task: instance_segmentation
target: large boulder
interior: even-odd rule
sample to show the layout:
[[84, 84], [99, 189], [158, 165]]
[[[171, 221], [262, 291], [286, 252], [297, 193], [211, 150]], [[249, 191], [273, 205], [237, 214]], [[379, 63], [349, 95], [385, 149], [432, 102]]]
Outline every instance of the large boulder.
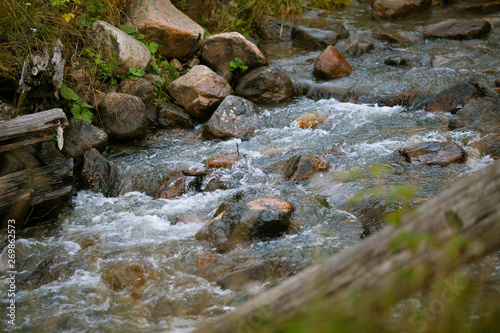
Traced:
[[166, 58], [176, 58], [185, 61], [189, 60], [199, 49], [204, 36], [204, 29], [184, 14], [171, 4], [170, 0], [132, 0], [129, 5], [128, 9], [130, 24], [135, 27], [141, 33], [147, 35], [149, 39], [159, 43], [158, 52]]
[[168, 91], [187, 111], [193, 117], [204, 120], [209, 118], [217, 107], [225, 98], [233, 93], [232, 89], [226, 80], [222, 77], [218, 75], [205, 65], [197, 65], [191, 69], [188, 73], [172, 82], [168, 86]]
[[99, 44], [102, 48], [101, 52], [108, 55], [116, 54], [116, 62], [122, 63], [113, 73], [115, 75], [122, 75], [126, 74], [129, 68], [134, 67], [141, 70], [146, 70], [147, 67], [152, 58], [150, 51], [145, 44], [141, 42], [117, 28], [104, 21], [97, 21], [91, 25], [89, 32], [90, 36], [92, 42]]
[[71, 157], [82, 155], [91, 148], [96, 148], [100, 153], [106, 148], [108, 141], [108, 136], [105, 131], [82, 120], [75, 118], [71, 118], [69, 121], [69, 126], [64, 129], [64, 143], [62, 151], [66, 156]]
[[498, 133], [500, 126], [500, 98], [485, 97], [470, 101], [454, 115], [449, 124], [450, 129], [463, 128], [463, 127], [485, 133]]
[[255, 240], [266, 240], [278, 237], [287, 231], [291, 224], [290, 218], [294, 210], [294, 205], [285, 199], [279, 198], [259, 198], [251, 201], [239, 198], [228, 203], [226, 202], [219, 207], [214, 218], [197, 233], [196, 238], [206, 240], [220, 252], [224, 252], [229, 250], [240, 244]]
[[307, 27], [299, 25], [294, 26], [291, 32], [291, 37], [293, 41], [293, 46], [305, 48], [315, 50], [321, 50], [325, 48], [329, 45], [335, 45], [339, 39], [344, 39], [348, 37], [349, 33], [345, 27], [342, 23], [338, 23], [336, 27], [331, 30], [325, 30]]
[[326, 170], [329, 166], [328, 162], [325, 158], [304, 155], [300, 154], [296, 154], [288, 159], [284, 166], [284, 175], [286, 179], [293, 181], [300, 181], [305, 179], [311, 176], [314, 172]]
[[445, 142], [431, 141], [429, 142], [425, 142], [419, 143], [400, 149], [397, 151], [402, 158], [397, 161], [403, 164], [407, 163], [415, 165], [432, 165], [445, 166], [452, 163], [459, 163], [465, 161], [465, 152], [459, 146], [452, 142]]
[[466, 105], [464, 104], [471, 99], [479, 97], [480, 91], [477, 86], [468, 82], [463, 82], [441, 92], [429, 100], [425, 108], [426, 111], [431, 112], [447, 112], [456, 113], [462, 105]]
[[101, 100], [99, 104], [99, 112], [101, 120], [101, 127], [105, 130], [109, 137], [110, 141], [125, 141], [146, 138], [148, 127], [148, 122], [146, 114], [146, 107], [139, 97], [127, 94], [111, 92], [106, 94]]
[[374, 0], [372, 4], [372, 17], [377, 20], [391, 20], [396, 19], [414, 14], [430, 8], [433, 0]]
[[239, 33], [235, 32], [230, 32], [228, 33], [223, 33], [210, 36], [203, 41], [201, 46], [202, 52], [202, 62], [211, 68], [219, 74], [226, 72], [231, 61], [237, 58], [241, 59], [245, 66], [248, 66], [248, 70], [268, 65], [268, 62], [266, 58], [256, 45], [249, 41]]
[[334, 46], [330, 45], [320, 54], [314, 66], [313, 75], [319, 78], [324, 79], [329, 79], [351, 75], [354, 72], [351, 66], [338, 51]]
[[252, 102], [240, 97], [231, 95], [227, 97], [219, 106], [207, 123], [205, 125], [203, 132], [203, 138], [212, 139], [247, 138], [253, 134], [258, 120], [258, 107]]
[[449, 19], [444, 21], [426, 26], [423, 33], [425, 38], [442, 38], [462, 40], [466, 40], [478, 38], [486, 36], [491, 32], [491, 25], [488, 21], [481, 19], [465, 20], [453, 19]]
[[241, 78], [235, 90], [237, 94], [256, 103], [277, 103], [290, 100], [294, 94], [293, 84], [289, 76], [282, 72], [267, 66], [254, 69]]

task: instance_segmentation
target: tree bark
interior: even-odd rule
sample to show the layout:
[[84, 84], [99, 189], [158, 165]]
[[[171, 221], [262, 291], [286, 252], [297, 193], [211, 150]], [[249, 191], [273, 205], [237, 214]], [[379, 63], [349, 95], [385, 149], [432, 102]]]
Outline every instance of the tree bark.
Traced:
[[[214, 321], [203, 324], [195, 332], [211, 333], [236, 332], [258, 332], [265, 321], [288, 320], [305, 312], [319, 300], [323, 300], [337, 307], [347, 302], [352, 295], [364, 295], [371, 291], [380, 296], [379, 300], [391, 299], [391, 304], [410, 296], [467, 264], [479, 259], [500, 246], [500, 161], [497, 162], [457, 183], [415, 211], [404, 216], [400, 226], [388, 226], [378, 233], [322, 263], [306, 270], [271, 289], [266, 290], [232, 312]], [[410, 248], [404, 240], [420, 238], [415, 248]], [[411, 271], [419, 273], [417, 283], [408, 277]]]

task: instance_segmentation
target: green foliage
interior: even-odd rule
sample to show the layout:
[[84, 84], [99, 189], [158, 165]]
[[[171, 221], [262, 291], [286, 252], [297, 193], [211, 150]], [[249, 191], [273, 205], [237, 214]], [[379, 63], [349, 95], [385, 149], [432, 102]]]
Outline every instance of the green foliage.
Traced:
[[309, 5], [310, 6], [316, 8], [329, 9], [333, 9], [340, 6], [340, 7], [349, 5], [350, 4], [350, 0], [310, 0]]
[[63, 98], [67, 100], [71, 112], [75, 118], [83, 120], [91, 124], [93, 116], [93, 112], [91, 111], [94, 107], [85, 102], [80, 100], [79, 96], [70, 88], [66, 84], [62, 84], [61, 89], [60, 87], [60, 92]]
[[228, 68], [230, 71], [234, 71], [238, 69], [243, 73], [244, 73], [248, 70], [248, 66], [246, 66], [240, 58], [235, 58], [229, 63]]
[[125, 75], [128, 78], [134, 80], [136, 80], [143, 76], [145, 73], [145, 71], [143, 70], [137, 69], [134, 67], [130, 67], [128, 71]]
[[92, 61], [91, 72], [91, 76], [101, 83], [107, 83], [112, 86], [117, 84], [117, 78], [113, 75], [113, 71], [119, 68], [122, 63], [118, 62], [115, 54], [107, 55], [109, 54], [103, 54], [99, 44], [95, 44], [94, 47], [85, 47], [84, 54]]
[[136, 28], [126, 25], [122, 25], [120, 26], [121, 30], [130, 35], [134, 34], [136, 32]]

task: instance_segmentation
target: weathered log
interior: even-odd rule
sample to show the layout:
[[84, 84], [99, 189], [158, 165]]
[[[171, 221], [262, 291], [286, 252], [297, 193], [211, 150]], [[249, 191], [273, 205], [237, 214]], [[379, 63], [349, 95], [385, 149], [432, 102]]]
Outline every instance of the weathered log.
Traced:
[[60, 163], [37, 168], [23, 170], [0, 177], [0, 215], [2, 218], [2, 228], [6, 227], [7, 220], [12, 219], [16, 219], [16, 227], [22, 227], [26, 222], [33, 223], [42, 218], [46, 221], [49, 214], [58, 212], [61, 207], [67, 200], [71, 198], [72, 190], [73, 162], [72, 158]]
[[[479, 259], [500, 246], [500, 173], [500, 161], [497, 162], [459, 182], [417, 210], [404, 216], [399, 226], [388, 226], [377, 234], [333, 257], [323, 263], [312, 267], [285, 281], [279, 285], [260, 294], [234, 311], [212, 322], [206, 323], [199, 327], [195, 332], [259, 332], [266, 321], [285, 321], [305, 313], [320, 299], [334, 310], [340, 304], [344, 304], [354, 295], [366, 295], [372, 292], [379, 296], [377, 300], [390, 299], [392, 304], [412, 295], [467, 264]], [[421, 239], [415, 249], [405, 245], [404, 240], [412, 237]], [[410, 272], [418, 272], [417, 284], [411, 276]], [[450, 249], [458, 253], [458, 257], [450, 255]]]
[[6, 121], [0, 121], [0, 152], [11, 150], [30, 144], [47, 140], [52, 138], [56, 135], [58, 127], [64, 126], [68, 126], [69, 124], [64, 112], [62, 109], [53, 109], [19, 117]]

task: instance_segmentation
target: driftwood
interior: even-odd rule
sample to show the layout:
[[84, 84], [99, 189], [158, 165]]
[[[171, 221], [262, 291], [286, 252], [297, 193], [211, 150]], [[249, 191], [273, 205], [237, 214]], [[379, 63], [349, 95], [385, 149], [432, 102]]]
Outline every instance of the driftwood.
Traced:
[[0, 178], [0, 215], [2, 218], [2, 229], [6, 226], [7, 220], [12, 219], [16, 219], [16, 227], [20, 227], [28, 220], [35, 222], [39, 219], [47, 220], [51, 212], [57, 213], [60, 207], [71, 197], [72, 189], [73, 163], [72, 158], [60, 163], [37, 168], [23, 170], [9, 174]]
[[68, 126], [69, 124], [64, 112], [62, 109], [52, 109], [49, 110], [19, 117], [6, 121], [0, 121], [0, 152], [11, 150], [27, 145], [51, 139], [56, 135], [58, 127], [64, 126]]
[[[260, 294], [234, 311], [214, 321], [203, 324], [195, 331], [204, 333], [245, 332], [259, 332], [262, 324], [270, 320], [287, 320], [305, 312], [319, 300], [324, 301], [334, 309], [340, 307], [353, 295], [363, 295], [371, 291], [380, 296], [380, 300], [390, 298], [393, 304], [431, 285], [437, 280], [445, 277], [457, 269], [484, 256], [500, 246], [500, 161], [497, 162], [461, 181], [412, 213], [404, 216], [399, 227], [391, 225], [360, 243], [332, 257], [324, 263], [314, 266], [287, 280], [279, 285]], [[400, 241], [410, 237], [422, 237], [417, 247], [412, 249]], [[410, 271], [419, 271], [418, 283], [412, 283], [408, 277]], [[450, 255], [450, 248], [460, 254], [455, 257]]]

